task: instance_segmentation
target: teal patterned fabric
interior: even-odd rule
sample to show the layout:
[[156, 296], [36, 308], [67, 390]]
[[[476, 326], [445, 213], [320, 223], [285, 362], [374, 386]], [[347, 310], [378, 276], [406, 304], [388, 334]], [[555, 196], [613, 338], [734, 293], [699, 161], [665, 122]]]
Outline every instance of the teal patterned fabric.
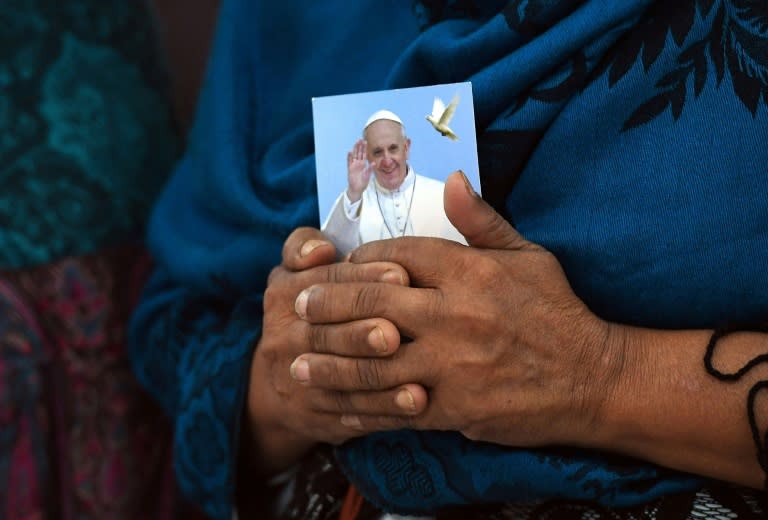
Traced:
[[125, 353], [125, 324], [150, 266], [142, 241], [148, 212], [177, 155], [179, 143], [171, 115], [164, 64], [160, 59], [151, 11], [144, 0], [1, 0], [0, 5], [0, 519], [10, 519], [113, 520], [201, 518], [181, 501], [171, 470], [171, 424], [136, 381]]
[[13, 268], [42, 263], [141, 238], [148, 210], [174, 161], [179, 147], [164, 89], [165, 79], [159, 60], [147, 6], [141, 1], [105, 0], [4, 0], [0, 5], [0, 207], [0, 267]]

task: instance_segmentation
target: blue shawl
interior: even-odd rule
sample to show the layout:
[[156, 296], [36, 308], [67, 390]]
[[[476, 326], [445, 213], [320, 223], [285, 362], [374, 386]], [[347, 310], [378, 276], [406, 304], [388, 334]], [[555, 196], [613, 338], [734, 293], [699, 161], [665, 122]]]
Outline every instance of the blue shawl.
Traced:
[[[556, 253], [578, 295], [603, 318], [649, 327], [712, 327], [724, 321], [755, 319], [768, 310], [768, 204], [768, 146], [768, 58], [765, 53], [766, 4], [747, 0], [687, 0], [673, 3], [644, 0], [554, 0], [382, 2], [378, 0], [267, 2], [224, 0], [217, 36], [189, 147], [155, 208], [148, 239], [158, 266], [131, 325], [132, 353], [135, 371], [175, 420], [176, 471], [182, 488], [215, 518], [230, 518], [238, 442], [251, 353], [261, 329], [261, 299], [269, 270], [279, 262], [282, 242], [295, 226], [318, 225], [310, 97], [469, 80], [473, 83], [483, 195], [527, 237]], [[338, 448], [338, 457], [349, 477], [369, 499], [388, 511], [421, 512], [451, 504], [553, 498], [596, 499], [609, 506], [626, 506], [697, 485], [699, 480], [642, 463], [574, 449], [525, 450], [471, 442], [454, 433], [401, 431], [371, 435]]]

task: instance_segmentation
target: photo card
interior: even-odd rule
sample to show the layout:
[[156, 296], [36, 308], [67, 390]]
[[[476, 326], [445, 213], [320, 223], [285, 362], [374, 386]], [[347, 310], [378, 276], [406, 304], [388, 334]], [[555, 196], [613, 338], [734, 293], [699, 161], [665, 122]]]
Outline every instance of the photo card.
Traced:
[[433, 236], [467, 243], [446, 217], [443, 205], [443, 185], [448, 176], [458, 170], [462, 170], [476, 192], [480, 193], [480, 185], [472, 91], [470, 82], [312, 98], [319, 215], [322, 230], [335, 244], [341, 256], [365, 242], [404, 236]]

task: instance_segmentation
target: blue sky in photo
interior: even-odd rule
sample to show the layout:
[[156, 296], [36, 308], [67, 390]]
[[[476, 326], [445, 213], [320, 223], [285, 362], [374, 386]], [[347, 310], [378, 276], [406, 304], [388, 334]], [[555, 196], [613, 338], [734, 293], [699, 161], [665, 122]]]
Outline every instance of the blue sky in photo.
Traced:
[[[347, 186], [346, 156], [362, 133], [363, 126], [369, 117], [378, 110], [387, 109], [398, 115], [404, 124], [407, 136], [411, 139], [409, 164], [418, 174], [444, 181], [452, 172], [460, 169], [466, 174], [476, 191], [480, 193], [479, 174], [471, 83], [456, 83], [413, 88], [312, 98], [320, 222], [324, 221], [337, 197]], [[431, 113], [434, 97], [440, 97], [447, 106], [455, 94], [459, 94], [460, 100], [450, 127], [459, 137], [459, 141], [452, 141], [435, 130], [424, 117]]]

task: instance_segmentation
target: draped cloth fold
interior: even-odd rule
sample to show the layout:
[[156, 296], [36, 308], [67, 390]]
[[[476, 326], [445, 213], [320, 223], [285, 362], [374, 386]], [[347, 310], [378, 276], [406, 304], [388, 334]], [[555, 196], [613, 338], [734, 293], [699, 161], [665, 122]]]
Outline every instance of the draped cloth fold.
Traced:
[[701, 485], [701, 479], [658, 468], [648, 464], [611, 455], [566, 449], [528, 450], [470, 441], [458, 433], [448, 432], [403, 430], [396, 432], [375, 433], [349, 442], [337, 450], [337, 457], [345, 473], [361, 494], [382, 510], [404, 514], [425, 514], [451, 506], [513, 502], [527, 503], [555, 499], [590, 500], [607, 507], [625, 508], [650, 502], [663, 496], [694, 489]]
[[[762, 267], [768, 259], [768, 236], [764, 228], [768, 183], [752, 179], [768, 162], [768, 131], [768, 65], [760, 52], [767, 39], [746, 17], [755, 17], [765, 4], [753, 1], [750, 9], [734, 7], [735, 0], [688, 0], [673, 3], [644, 0], [512, 0], [490, 4], [468, 1], [393, 3], [381, 17], [379, 1], [274, 2], [224, 1], [215, 48], [189, 148], [160, 199], [151, 222], [149, 243], [160, 267], [133, 321], [132, 350], [138, 374], [177, 420], [177, 473], [186, 493], [199, 497], [213, 517], [228, 518], [247, 370], [235, 366], [246, 365], [260, 330], [260, 306], [248, 306], [248, 340], [232, 342], [228, 317], [246, 298], [258, 302], [271, 268], [279, 263], [282, 243], [294, 227], [318, 224], [310, 102], [311, 97], [449, 82], [472, 81], [483, 195], [528, 238], [556, 254], [577, 295], [602, 318], [640, 326], [678, 328], [713, 327], [723, 320], [749, 321], [768, 308], [768, 280]], [[698, 480], [641, 463], [578, 450], [515, 449], [472, 442], [452, 433], [402, 431], [372, 435], [345, 444], [336, 451], [348, 477], [365, 496], [387, 511], [417, 512], [459, 503], [561, 497], [597, 500], [608, 506], [630, 505], [700, 484]], [[182, 299], [194, 302], [195, 322], [183, 321]]]

